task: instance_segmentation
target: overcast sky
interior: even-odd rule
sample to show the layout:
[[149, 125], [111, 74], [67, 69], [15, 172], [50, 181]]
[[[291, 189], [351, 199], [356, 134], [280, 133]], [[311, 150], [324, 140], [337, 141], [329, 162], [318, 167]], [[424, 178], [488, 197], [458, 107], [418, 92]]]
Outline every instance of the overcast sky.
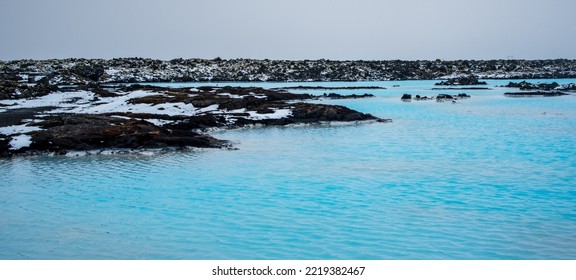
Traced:
[[0, 61], [27, 58], [38, 59], [79, 57], [90, 58], [144, 57], [160, 59], [191, 58], [322, 59], [355, 59], [377, 60], [400, 59], [497, 59], [516, 58], [531, 59], [564, 58], [576, 59], [576, 0], [204, 0], [0, 0]]

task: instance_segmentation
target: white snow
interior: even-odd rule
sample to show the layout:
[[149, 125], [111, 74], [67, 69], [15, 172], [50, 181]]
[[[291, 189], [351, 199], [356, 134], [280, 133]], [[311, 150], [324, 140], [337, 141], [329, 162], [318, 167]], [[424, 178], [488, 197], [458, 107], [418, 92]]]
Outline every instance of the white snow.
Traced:
[[465, 76], [465, 74], [459, 73], [451, 73], [451, 74], [440, 77], [439, 79], [452, 79], [459, 78]]
[[236, 113], [245, 113], [246, 111], [246, 109], [244, 108], [240, 108], [242, 109], [237, 109], [229, 111], [228, 112], [233, 114]]
[[[100, 97], [89, 91], [55, 92], [48, 95], [33, 99], [0, 100], [0, 104], [5, 104], [4, 110], [43, 107], [54, 107], [54, 109], [44, 112], [40, 112], [35, 117], [42, 117], [52, 114], [65, 113], [88, 114], [121, 114], [125, 113], [180, 116], [191, 116], [201, 114], [210, 113], [224, 116], [228, 122], [233, 122], [236, 117], [229, 114], [240, 113], [248, 113], [247, 118], [252, 120], [277, 119], [289, 117], [292, 113], [292, 109], [275, 109], [273, 113], [263, 114], [256, 111], [248, 111], [244, 108], [227, 111], [219, 108], [219, 104], [215, 104], [201, 108], [197, 108], [192, 105], [183, 102], [154, 104], [142, 103], [131, 104], [129, 101], [136, 98], [151, 96], [171, 96], [165, 93], [143, 90], [138, 90], [130, 93], [118, 92], [119, 96], [111, 97]], [[12, 140], [10, 143], [14, 150], [31, 145], [30, 136], [25, 134], [42, 128], [23, 124], [4, 127], [0, 127], [0, 133], [11, 136]], [[174, 122], [173, 120], [166, 120], [161, 117], [152, 116], [148, 118], [140, 118], [156, 125], [161, 126]], [[220, 95], [232, 98], [243, 98], [243, 96], [227, 93], [221, 93]], [[252, 92], [249, 95], [259, 98], [266, 98], [266, 96]], [[27, 124], [36, 122], [32, 118]]]
[[[192, 104], [186, 104], [182, 102], [177, 103], [155, 104], [146, 104], [144, 103], [132, 104], [127, 103], [131, 99], [155, 95], [161, 95], [160, 93], [140, 90], [132, 92], [121, 96], [94, 99], [94, 94], [89, 92], [55, 93], [33, 100], [26, 100], [16, 106], [10, 108], [20, 108], [46, 106], [53, 106], [58, 108], [47, 113], [68, 113], [91, 114], [114, 113], [140, 113], [161, 114], [173, 116], [176, 115], [187, 115], [194, 114], [196, 110]], [[66, 101], [70, 102], [73, 98], [77, 99], [75, 103], [66, 103]]]
[[266, 98], [268, 97], [265, 95], [259, 95], [253, 92], [250, 92], [250, 95], [256, 98], [261, 98], [259, 99]]
[[173, 122], [169, 120], [155, 119], [144, 119], [147, 121], [157, 126], [162, 126], [166, 124], [172, 123]]
[[211, 105], [200, 109], [195, 113], [203, 113], [217, 111], [219, 106], [218, 104], [213, 104], [215, 105]]
[[28, 126], [25, 124], [21, 124], [23, 125], [15, 125], [4, 127], [0, 127], [0, 134], [9, 135], [19, 134], [31, 132], [41, 130], [39, 127], [32, 126]]
[[576, 87], [576, 84], [574, 83], [568, 83], [570, 84], [559, 85], [559, 86], [554, 89], [556, 90], [565, 90]]
[[243, 96], [231, 94], [229, 93], [220, 93], [217, 95], [224, 96], [228, 96], [229, 98], [242, 99], [243, 97]]
[[25, 147], [29, 147], [32, 143], [31, 138], [31, 136], [23, 134], [20, 135], [12, 137], [12, 139], [10, 142], [10, 144], [12, 148], [12, 150], [18, 150]]
[[291, 115], [292, 111], [289, 109], [277, 109], [274, 113], [266, 114], [262, 114], [258, 113], [255, 111], [245, 111], [250, 114], [250, 118], [255, 120], [270, 119], [278, 119], [287, 117]]
[[154, 105], [152, 104], [145, 104], [141, 103], [139, 104], [125, 105], [120, 108], [115, 108], [112, 112], [129, 112], [134, 113], [155, 114], [159, 114], [172, 116], [183, 115], [194, 115], [196, 110], [192, 104], [186, 104], [182, 102], [177, 103], [163, 103]]
[[113, 69], [108, 69], [104, 70], [107, 75], [115, 75], [121, 72], [120, 70], [116, 69], [111, 68]]
[[91, 101], [94, 97], [94, 93], [86, 91], [77, 91], [75, 92], [57, 92], [44, 96], [32, 99], [5, 100], [1, 100], [0, 103], [7, 105], [10, 105], [6, 109], [32, 108], [39, 107], [49, 106], [60, 107], [74, 107], [78, 105], [74, 104], [79, 102], [86, 103]]
[[[151, 114], [175, 116], [183, 115], [189, 116], [204, 112], [217, 110], [219, 105], [214, 105], [199, 109], [195, 108], [192, 104], [187, 104], [182, 102], [174, 103], [148, 104], [144, 103], [131, 104], [127, 101], [131, 99], [155, 95], [164, 95], [161, 93], [141, 90], [132, 92], [116, 97], [102, 97], [96, 98], [94, 93], [86, 91], [64, 92], [57, 92], [41, 97], [34, 99], [4, 100], [0, 102], [7, 105], [3, 109], [14, 109], [41, 107], [48, 106], [56, 108], [45, 113], [47, 114], [38, 114], [39, 118], [48, 114], [63, 113], [94, 114], [115, 113], [124, 113]], [[14, 135], [36, 131], [41, 129], [37, 127], [22, 125], [16, 125], [0, 128], [0, 133], [8, 135]], [[157, 119], [145, 119], [148, 121], [157, 125], [164, 125], [173, 121]]]

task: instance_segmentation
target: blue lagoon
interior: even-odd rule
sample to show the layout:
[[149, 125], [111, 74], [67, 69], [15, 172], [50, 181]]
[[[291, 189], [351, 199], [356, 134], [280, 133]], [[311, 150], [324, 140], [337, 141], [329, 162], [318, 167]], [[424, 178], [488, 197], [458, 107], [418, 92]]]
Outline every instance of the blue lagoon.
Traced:
[[[373, 93], [374, 98], [313, 101], [342, 105], [383, 118], [390, 118], [394, 122], [347, 125], [319, 125], [253, 128], [212, 132], [215, 137], [232, 141], [237, 150], [210, 149], [149, 155], [63, 156], [28, 157], [0, 161], [0, 259], [576, 259], [576, 95], [544, 98], [511, 98], [503, 95], [508, 89], [497, 87], [510, 81], [489, 81], [490, 90], [464, 90], [472, 98], [451, 102], [422, 101], [402, 102], [399, 97], [405, 93], [431, 96], [440, 93], [458, 93], [431, 89], [435, 81], [305, 83], [314, 86], [384, 86], [386, 90], [342, 90], [337, 93]], [[296, 86], [304, 83], [256, 83], [243, 85], [267, 87]], [[193, 86], [197, 84], [170, 84], [174, 86]], [[575, 80], [555, 80], [562, 84]]]

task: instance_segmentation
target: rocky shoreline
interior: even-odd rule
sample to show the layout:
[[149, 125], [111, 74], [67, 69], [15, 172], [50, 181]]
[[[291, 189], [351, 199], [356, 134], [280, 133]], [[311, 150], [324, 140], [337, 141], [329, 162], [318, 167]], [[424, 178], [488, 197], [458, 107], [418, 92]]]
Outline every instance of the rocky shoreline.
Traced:
[[[279, 90], [270, 90], [254, 87], [227, 87], [169, 88], [141, 85], [120, 86], [104, 89], [95, 85], [91, 87], [81, 86], [64, 91], [58, 90], [45, 95], [23, 98], [14, 98], [0, 102], [0, 157], [9, 158], [15, 156], [50, 154], [64, 155], [70, 152], [83, 151], [99, 151], [119, 149], [137, 151], [148, 149], [229, 148], [231, 143], [211, 137], [206, 132], [215, 129], [227, 129], [251, 126], [282, 126], [296, 124], [316, 124], [328, 122], [359, 122], [363, 121], [382, 122], [390, 121], [339, 106], [318, 104], [307, 102], [319, 98], [332, 98], [326, 95], [297, 94]], [[350, 98], [372, 97], [367, 96], [350, 96]], [[348, 98], [337, 94], [334, 98]]]

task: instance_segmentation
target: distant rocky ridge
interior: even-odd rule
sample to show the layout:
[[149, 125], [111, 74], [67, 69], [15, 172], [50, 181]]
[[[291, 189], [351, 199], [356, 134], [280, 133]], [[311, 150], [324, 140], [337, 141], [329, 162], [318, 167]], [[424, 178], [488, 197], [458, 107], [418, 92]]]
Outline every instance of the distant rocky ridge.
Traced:
[[390, 80], [443, 79], [474, 75], [482, 79], [523, 79], [546, 78], [576, 78], [576, 60], [559, 59], [555, 60], [488, 60], [484, 61], [470, 60], [445, 61], [441, 60], [429, 61], [403, 61], [399, 60], [381, 61], [355, 61], [309, 60], [292, 61], [288, 60], [218, 59], [174, 59], [169, 61], [139, 58], [121, 58], [108, 60], [100, 59], [69, 59], [0, 61], [0, 74], [17, 76], [20, 81], [34, 81], [44, 78], [44, 85], [58, 85], [102, 83], [169, 82], [221, 81], [298, 81], [367, 81]]

